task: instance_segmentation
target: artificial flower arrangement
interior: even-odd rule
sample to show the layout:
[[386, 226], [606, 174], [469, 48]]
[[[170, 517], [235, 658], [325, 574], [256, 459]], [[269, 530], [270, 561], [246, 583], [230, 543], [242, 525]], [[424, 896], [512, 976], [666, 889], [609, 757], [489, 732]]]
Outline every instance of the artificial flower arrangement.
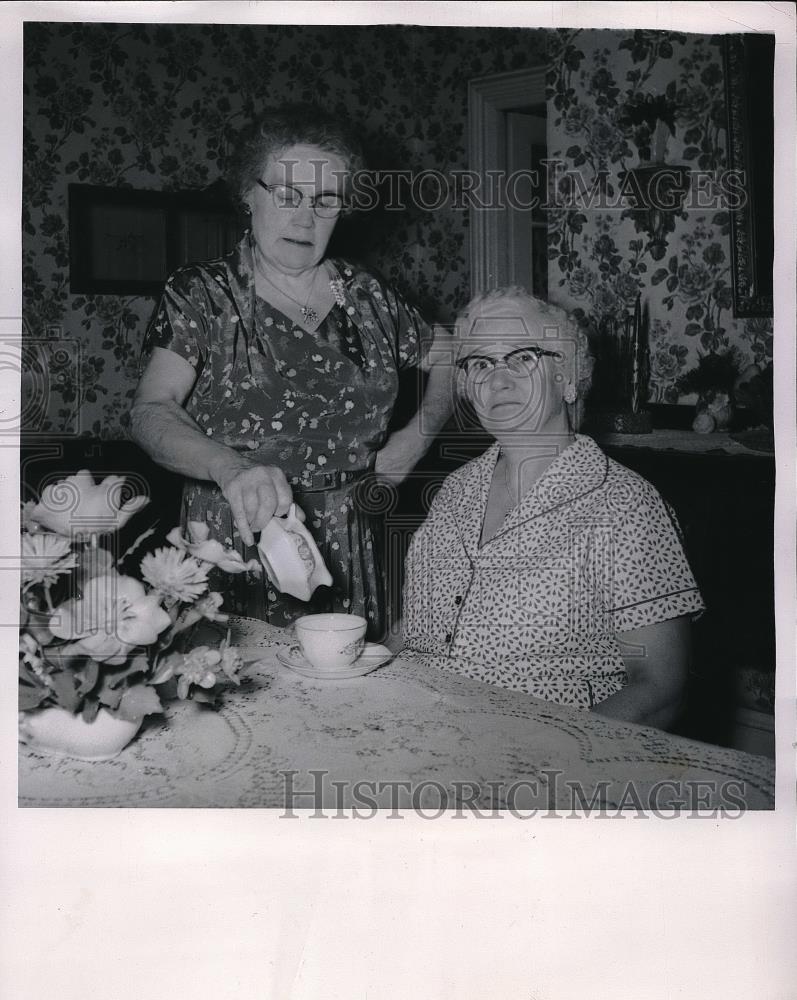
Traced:
[[[45, 751], [68, 753], [73, 745], [65, 734], [65, 713], [71, 717], [66, 729], [76, 735], [77, 747], [72, 756], [113, 756], [113, 752], [85, 751], [87, 727], [112, 727], [112, 720], [124, 724], [132, 739], [146, 716], [161, 712], [164, 701], [174, 697], [215, 704], [224, 688], [239, 684], [243, 661], [239, 650], [230, 645], [229, 631], [217, 648], [191, 645], [191, 632], [202, 620], [225, 624], [221, 594], [209, 590], [208, 573], [215, 567], [229, 573], [262, 572], [258, 560], [244, 561], [237, 552], [210, 538], [208, 525], [189, 521], [186, 536], [176, 527], [167, 536], [168, 544], [141, 558], [138, 579], [127, 572], [135, 552], [154, 529], [144, 532], [117, 561], [100, 540], [113, 534], [149, 501], [143, 496], [121, 502], [124, 478], [110, 475], [97, 484], [90, 473], [84, 470], [44, 489], [38, 503], [31, 501], [23, 505], [21, 547], [21, 613], [19, 678], [20, 740]], [[61, 734], [51, 738], [44, 731], [43, 720], [60, 718]]]
[[730, 424], [733, 414], [734, 400], [734, 386], [740, 371], [739, 352], [733, 347], [723, 352], [709, 353], [700, 357], [696, 366], [680, 376], [674, 385], [680, 394], [697, 394], [696, 415], [692, 426], [697, 433], [711, 433], [717, 430], [726, 430]]

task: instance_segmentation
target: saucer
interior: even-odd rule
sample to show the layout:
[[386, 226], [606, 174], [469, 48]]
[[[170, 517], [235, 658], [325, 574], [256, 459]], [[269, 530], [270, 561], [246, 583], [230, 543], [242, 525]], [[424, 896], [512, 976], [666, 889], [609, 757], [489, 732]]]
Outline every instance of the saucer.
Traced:
[[320, 670], [309, 663], [298, 646], [278, 649], [276, 654], [279, 661], [301, 675], [309, 678], [327, 680], [334, 680], [356, 678], [369, 673], [385, 663], [395, 655], [385, 646], [380, 644], [367, 642], [359, 657], [349, 666], [343, 669], [327, 670]]

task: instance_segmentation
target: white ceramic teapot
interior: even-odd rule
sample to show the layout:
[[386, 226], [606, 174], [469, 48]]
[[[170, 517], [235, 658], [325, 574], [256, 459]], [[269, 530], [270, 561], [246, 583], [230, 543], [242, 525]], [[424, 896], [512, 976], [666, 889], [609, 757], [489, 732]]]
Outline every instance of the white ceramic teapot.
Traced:
[[292, 504], [286, 516], [272, 518], [261, 533], [258, 545], [259, 554], [269, 579], [276, 588], [303, 601], [308, 601], [317, 587], [332, 585], [332, 578], [312, 537], [304, 525], [296, 506]]

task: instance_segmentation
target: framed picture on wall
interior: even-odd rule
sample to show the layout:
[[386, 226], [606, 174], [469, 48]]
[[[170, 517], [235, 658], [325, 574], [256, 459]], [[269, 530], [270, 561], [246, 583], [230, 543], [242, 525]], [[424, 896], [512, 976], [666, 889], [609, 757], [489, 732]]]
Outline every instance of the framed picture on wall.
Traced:
[[733, 291], [733, 315], [738, 318], [773, 316], [774, 192], [774, 126], [773, 103], [775, 38], [773, 34], [751, 34], [725, 36], [724, 46], [729, 168], [743, 179], [744, 197], [739, 207], [730, 212]]
[[239, 237], [240, 225], [237, 211], [218, 190], [168, 192], [79, 185], [69, 185], [70, 291], [74, 293], [103, 294], [158, 294], [169, 274], [179, 265], [219, 257], [231, 250]]

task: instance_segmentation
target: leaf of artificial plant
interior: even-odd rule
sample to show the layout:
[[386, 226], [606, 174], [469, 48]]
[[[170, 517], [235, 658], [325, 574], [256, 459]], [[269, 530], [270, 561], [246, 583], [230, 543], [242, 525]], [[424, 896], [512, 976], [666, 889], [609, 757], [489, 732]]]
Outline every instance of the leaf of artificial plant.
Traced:
[[120, 669], [110, 672], [106, 672], [109, 687], [113, 688], [117, 688], [128, 678], [132, 675], [138, 673], [147, 673], [149, 670], [149, 663], [145, 654], [141, 653], [134, 656]]
[[50, 684], [57, 704], [68, 711], [74, 713], [78, 711], [82, 700], [76, 688], [76, 676], [68, 671], [52, 673], [49, 678]]
[[153, 687], [141, 683], [125, 690], [115, 714], [120, 718], [130, 721], [137, 721], [147, 715], [161, 713], [163, 710], [158, 696]]
[[46, 686], [43, 682], [33, 671], [27, 663], [26, 663], [21, 658], [19, 661], [19, 679], [21, 682], [31, 684], [37, 687], [42, 687], [45, 691], [47, 690]]
[[82, 712], [82, 717], [85, 722], [90, 724], [96, 717], [99, 711], [100, 705], [98, 701], [92, 699], [84, 701]]
[[174, 666], [173, 657], [167, 657], [160, 660], [155, 668], [148, 682], [153, 685], [159, 685], [164, 683], [173, 677], [174, 671]]
[[210, 690], [201, 689], [195, 685], [191, 691], [190, 700], [210, 705], [217, 708], [220, 702], [220, 692], [217, 686]]
[[119, 688], [115, 688], [110, 685], [108, 675], [103, 673], [96, 691], [94, 692], [100, 703], [111, 710], [115, 710], [119, 704], [123, 694], [123, 690]]
[[155, 534], [156, 527], [159, 522], [155, 522], [155, 525], [138, 536], [131, 545], [120, 557], [117, 564], [120, 564], [133, 554], [148, 537]]
[[18, 707], [19, 711], [29, 711], [38, 707], [49, 697], [50, 691], [45, 687], [32, 687], [28, 685], [21, 685], [18, 690]]
[[82, 673], [82, 677], [77, 690], [79, 695], [84, 696], [90, 692], [95, 686], [99, 678], [100, 666], [96, 660], [92, 659], [88, 659]]

